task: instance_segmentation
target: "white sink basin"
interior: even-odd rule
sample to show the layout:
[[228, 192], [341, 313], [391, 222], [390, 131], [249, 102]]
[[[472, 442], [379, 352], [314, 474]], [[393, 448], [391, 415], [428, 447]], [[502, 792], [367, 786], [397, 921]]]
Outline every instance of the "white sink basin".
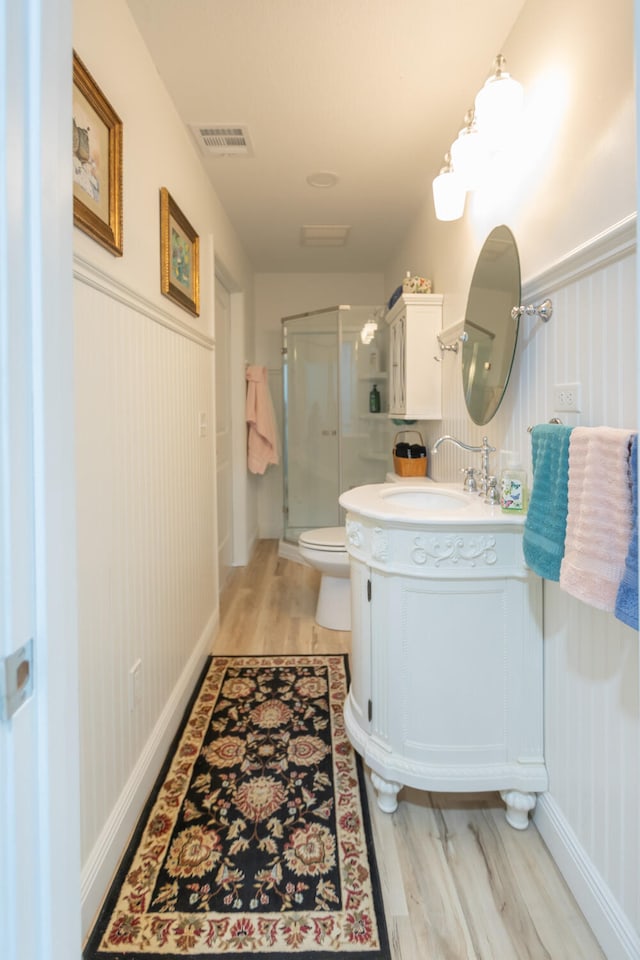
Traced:
[[462, 493], [458, 494], [450, 490], [438, 490], [437, 488], [421, 489], [413, 487], [398, 487], [394, 489], [386, 490], [380, 494], [382, 499], [388, 504], [425, 511], [433, 512], [459, 510], [469, 504], [469, 495]]
[[345, 491], [339, 498], [339, 503], [346, 512], [380, 521], [382, 525], [414, 526], [426, 530], [442, 531], [445, 527], [449, 532], [456, 533], [465, 529], [477, 532], [480, 527], [511, 526], [523, 527], [525, 518], [512, 512], [502, 513], [499, 506], [486, 504], [483, 496], [463, 491], [458, 484], [442, 484], [431, 481], [405, 481], [366, 485]]

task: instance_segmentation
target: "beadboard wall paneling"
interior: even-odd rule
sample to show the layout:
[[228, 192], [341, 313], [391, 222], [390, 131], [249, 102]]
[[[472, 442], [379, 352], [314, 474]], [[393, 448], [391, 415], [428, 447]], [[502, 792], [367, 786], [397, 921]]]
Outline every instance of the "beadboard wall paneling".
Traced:
[[[191, 659], [203, 648], [202, 660], [216, 625], [218, 605], [215, 536], [215, 487], [213, 431], [204, 439], [199, 436], [200, 411], [213, 423], [213, 346], [153, 318], [153, 306], [141, 311], [139, 300], [107, 281], [99, 285], [83, 270], [76, 270], [74, 289], [77, 412], [76, 416], [81, 774], [81, 836], [83, 869], [98, 870], [95, 851], [108, 845], [103, 834], [149, 742]], [[132, 709], [130, 670], [140, 661], [139, 701]]]
[[[638, 634], [608, 614], [575, 600], [554, 583], [544, 582], [545, 691], [545, 751], [550, 780], [549, 793], [542, 800], [554, 814], [541, 816], [539, 825], [583, 909], [610, 959], [640, 957], [640, 830], [637, 811], [640, 794], [640, 730]], [[635, 256], [635, 218], [631, 218], [550, 268], [540, 277], [524, 285], [522, 303], [538, 302], [549, 294], [553, 301], [553, 315], [548, 324], [528, 318], [523, 319], [510, 386], [497, 416], [484, 428], [470, 424], [461, 391], [461, 355], [444, 352], [443, 423], [426, 425], [431, 444], [437, 435], [448, 433], [475, 444], [485, 432], [496, 449], [491, 465], [499, 471], [501, 450], [517, 450], [530, 469], [530, 438], [526, 427], [557, 415], [551, 398], [554, 383], [582, 383], [582, 413], [561, 415], [567, 424], [637, 428], [637, 342]], [[459, 467], [474, 463], [477, 458], [445, 444], [431, 462], [435, 478], [457, 480]], [[580, 855], [571, 853], [575, 841]]]

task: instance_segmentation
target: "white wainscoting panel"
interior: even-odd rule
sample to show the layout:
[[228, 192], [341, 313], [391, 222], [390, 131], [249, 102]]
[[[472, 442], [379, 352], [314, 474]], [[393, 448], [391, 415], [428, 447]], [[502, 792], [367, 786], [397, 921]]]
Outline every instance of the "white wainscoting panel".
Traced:
[[[218, 608], [215, 534], [215, 485], [213, 429], [203, 439], [199, 429], [201, 412], [213, 427], [213, 344], [154, 313], [154, 306], [76, 263], [75, 288], [78, 542], [83, 898], [89, 914], [105, 878], [100, 868], [123, 850], [114, 815], [126, 793], [128, 816], [136, 817], [162, 756], [156, 757], [153, 749], [177, 725], [188, 689], [200, 669], [217, 626]], [[139, 682], [134, 684], [129, 673], [139, 663]], [[92, 916], [82, 916], [85, 928]]]
[[[640, 958], [640, 730], [638, 633], [606, 614], [569, 597], [557, 584], [544, 582], [545, 703], [545, 749], [550, 781], [549, 792], [540, 807], [539, 827], [610, 960]], [[492, 456], [494, 470], [500, 470], [500, 450], [518, 450], [524, 463], [530, 466], [530, 440], [527, 427], [559, 415], [570, 425], [605, 425], [637, 429], [638, 324], [636, 314], [636, 251], [634, 215], [550, 267], [544, 274], [524, 284], [522, 303], [536, 303], [548, 296], [553, 300], [553, 315], [548, 324], [525, 317], [521, 325], [516, 359], [506, 397], [495, 418], [483, 428], [470, 424], [461, 389], [461, 353], [444, 352], [443, 423], [426, 425], [430, 443], [440, 434], [450, 433], [470, 443], [478, 443], [485, 432], [498, 452]], [[479, 465], [476, 455], [462, 453], [446, 443], [430, 462], [434, 478], [458, 480], [461, 465]], [[583, 407], [580, 414], [558, 414], [553, 408], [553, 384], [581, 382]]]

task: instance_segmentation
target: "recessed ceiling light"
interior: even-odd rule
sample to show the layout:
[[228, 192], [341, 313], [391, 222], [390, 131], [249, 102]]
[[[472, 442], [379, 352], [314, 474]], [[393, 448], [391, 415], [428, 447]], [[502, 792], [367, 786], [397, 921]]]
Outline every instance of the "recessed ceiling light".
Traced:
[[333, 188], [338, 182], [338, 176], [332, 172], [324, 171], [318, 171], [308, 175], [306, 180], [309, 185], [316, 188]]

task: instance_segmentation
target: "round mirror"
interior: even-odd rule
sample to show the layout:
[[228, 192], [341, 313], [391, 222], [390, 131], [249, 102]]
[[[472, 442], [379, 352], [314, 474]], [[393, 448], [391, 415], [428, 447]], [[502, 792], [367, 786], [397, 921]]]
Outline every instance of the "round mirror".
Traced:
[[511, 309], [520, 304], [520, 265], [515, 239], [508, 227], [502, 225], [495, 228], [488, 236], [480, 253], [474, 272], [468, 298], [463, 331], [462, 369], [463, 387], [467, 409], [474, 423], [481, 425], [488, 423], [495, 414], [503, 398], [509, 378], [515, 353], [519, 324], [519, 319], [512, 320]]

